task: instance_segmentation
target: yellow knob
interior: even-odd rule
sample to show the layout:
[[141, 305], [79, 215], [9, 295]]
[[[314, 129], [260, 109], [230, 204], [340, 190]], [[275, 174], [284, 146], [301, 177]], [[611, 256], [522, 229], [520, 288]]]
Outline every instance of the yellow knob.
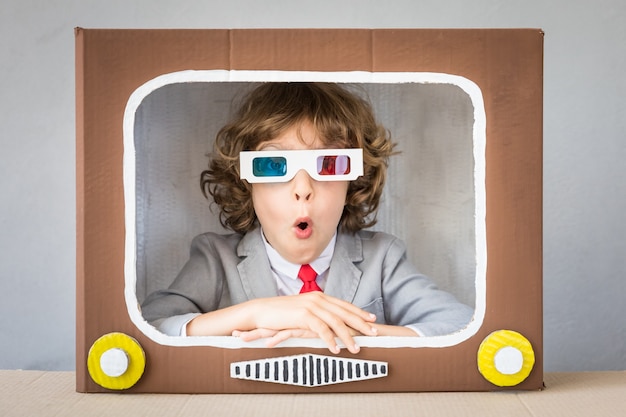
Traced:
[[484, 339], [479, 348], [477, 356], [477, 361], [479, 370], [483, 377], [496, 386], [514, 386], [524, 381], [529, 375], [533, 368], [535, 361], [534, 352], [530, 343], [524, 336], [517, 332], [509, 330], [500, 330], [492, 333]]
[[90, 349], [88, 356], [88, 370], [91, 377], [97, 384], [105, 388], [115, 390], [123, 390], [132, 387], [141, 377], [145, 369], [145, 353], [139, 344], [134, 338], [122, 333], [110, 333], [104, 335], [94, 342]]

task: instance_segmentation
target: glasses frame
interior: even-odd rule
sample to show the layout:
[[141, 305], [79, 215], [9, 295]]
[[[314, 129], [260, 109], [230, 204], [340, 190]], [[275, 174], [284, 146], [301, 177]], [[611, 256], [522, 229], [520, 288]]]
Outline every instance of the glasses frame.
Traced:
[[[319, 181], [352, 181], [363, 175], [363, 150], [360, 148], [346, 148], [342, 149], [283, 150], [249, 151], [244, 151], [240, 152], [240, 178], [244, 179], [250, 183], [278, 183], [287, 182], [294, 178], [297, 173], [301, 170], [305, 170], [312, 179]], [[253, 161], [257, 158], [275, 158], [280, 157], [287, 159], [287, 170], [285, 175], [280, 176], [258, 176], [253, 173]], [[348, 156], [350, 159], [350, 170], [348, 174], [334, 175], [322, 175], [318, 173], [317, 160], [321, 156]]]

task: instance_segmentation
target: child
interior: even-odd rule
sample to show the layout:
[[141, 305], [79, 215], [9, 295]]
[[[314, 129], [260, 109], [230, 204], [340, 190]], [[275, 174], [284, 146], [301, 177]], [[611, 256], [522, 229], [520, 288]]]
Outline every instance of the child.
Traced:
[[393, 235], [362, 230], [373, 225], [386, 176], [387, 163], [394, 147], [386, 130], [377, 124], [369, 103], [340, 86], [330, 83], [264, 83], [249, 94], [233, 120], [219, 131], [209, 168], [201, 176], [202, 190], [206, 197], [211, 196], [220, 210], [220, 222], [236, 233], [227, 235], [204, 233], [193, 240], [189, 260], [170, 287], [149, 295], [142, 307], [143, 316], [153, 325], [168, 335], [233, 335], [248, 341], [266, 337], [269, 348], [291, 337], [320, 337], [332, 353], [339, 353], [338, 338], [352, 354], [359, 351], [353, 336], [432, 336], [452, 333], [465, 327], [472, 318], [473, 310], [439, 289], [407, 260], [404, 244]]

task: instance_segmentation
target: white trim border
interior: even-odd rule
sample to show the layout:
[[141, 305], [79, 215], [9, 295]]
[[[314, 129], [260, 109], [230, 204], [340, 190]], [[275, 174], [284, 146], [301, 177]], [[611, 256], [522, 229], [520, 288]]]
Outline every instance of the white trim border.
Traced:
[[[237, 82], [306, 81], [346, 83], [391, 83], [452, 84], [462, 89], [470, 97], [474, 111], [473, 138], [475, 207], [476, 260], [476, 275], [475, 279], [476, 299], [474, 318], [466, 328], [454, 334], [434, 337], [356, 337], [355, 341], [362, 347], [381, 347], [385, 348], [406, 347], [444, 347], [456, 345], [476, 334], [483, 322], [486, 308], [486, 275], [487, 261], [486, 216], [485, 161], [486, 135], [486, 118], [482, 92], [475, 83], [461, 76], [439, 73], [415, 72], [324, 72], [290, 71], [188, 70], [161, 75], [143, 84], [132, 93], [126, 105], [123, 124], [124, 147], [123, 172], [125, 207], [125, 298], [131, 320], [147, 337], [160, 344], [174, 346], [209, 346], [227, 348], [265, 348], [263, 340], [252, 342], [243, 342], [239, 338], [227, 336], [195, 337], [175, 337], [165, 335], [146, 322], [140, 311], [136, 294], [136, 177], [134, 133], [136, 111], [146, 97], [157, 89], [170, 84], [198, 82]], [[325, 348], [325, 344], [319, 339], [290, 339], [280, 344], [279, 347]]]

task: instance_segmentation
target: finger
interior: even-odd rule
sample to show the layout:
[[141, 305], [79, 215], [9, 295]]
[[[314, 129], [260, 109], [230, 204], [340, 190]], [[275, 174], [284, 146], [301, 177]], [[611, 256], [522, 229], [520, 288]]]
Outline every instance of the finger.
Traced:
[[375, 327], [375, 323], [363, 320], [352, 315], [341, 315], [342, 319], [347, 326], [352, 329], [358, 334], [368, 336], [377, 336], [378, 334], [377, 328]]
[[311, 338], [316, 338], [319, 336], [317, 334], [311, 331], [302, 329], [284, 329], [286, 330], [279, 331], [266, 341], [266, 347], [275, 347], [280, 343], [288, 339], [293, 338], [302, 338], [306, 337]]
[[337, 354], [341, 351], [335, 339], [335, 333], [329, 326], [326, 321], [321, 319], [315, 314], [312, 314], [305, 317], [305, 321], [303, 324], [305, 329], [310, 329], [310, 331], [314, 333], [326, 344], [328, 348], [332, 353]]
[[317, 332], [319, 336], [323, 339], [333, 353], [338, 353], [339, 349], [336, 345], [335, 336], [340, 339], [351, 353], [358, 353], [360, 349], [353, 339], [352, 335], [353, 329], [365, 335], [376, 335], [376, 332], [371, 323], [364, 320], [364, 316], [371, 320], [370, 314], [344, 301], [319, 293], [307, 297], [306, 301], [310, 304], [304, 308], [309, 314], [306, 316], [314, 315], [318, 320], [310, 320], [307, 324], [311, 329]]
[[373, 314], [362, 309], [347, 301], [336, 298], [323, 293], [317, 292], [312, 293], [306, 293], [321, 298], [325, 301], [361, 318], [363, 321], [372, 322], [376, 322], [376, 316]]
[[358, 353], [360, 348], [353, 339], [351, 330], [344, 320], [344, 318], [336, 315], [328, 311], [321, 310], [316, 312], [324, 325], [320, 331], [320, 337], [326, 341], [327, 345], [331, 348], [331, 352], [335, 353], [339, 353], [339, 347], [333, 348], [332, 345], [336, 346], [335, 337], [339, 338], [351, 353]]
[[[286, 329], [279, 331], [272, 331], [273, 335], [270, 336], [266, 342], [266, 347], [270, 348], [276, 346], [280, 343], [290, 338], [321, 338], [327, 345], [330, 351], [336, 354], [340, 352], [340, 348], [338, 347], [333, 334], [324, 323], [313, 317], [305, 325], [317, 330], [304, 329], [302, 328]], [[244, 333], [253, 333], [251, 332], [267, 334], [264, 332], [257, 332], [256, 331], [254, 331]]]
[[[312, 301], [316, 303], [316, 308], [311, 310], [322, 320], [331, 325], [331, 329], [343, 340], [348, 335], [349, 329], [345, 328], [344, 324], [360, 333], [364, 335], [373, 336], [377, 336], [377, 331], [372, 322], [376, 320], [375, 315], [367, 312], [347, 302], [328, 296], [322, 296], [318, 299]], [[327, 316], [326, 312], [332, 314]]]
[[[248, 342], [256, 340], [263, 338], [273, 337], [277, 332], [276, 330], [261, 328], [260, 329], [256, 329], [248, 331], [237, 331], [238, 333], [236, 336], [240, 337], [244, 341]], [[234, 337], [236, 332], [233, 332]]]

